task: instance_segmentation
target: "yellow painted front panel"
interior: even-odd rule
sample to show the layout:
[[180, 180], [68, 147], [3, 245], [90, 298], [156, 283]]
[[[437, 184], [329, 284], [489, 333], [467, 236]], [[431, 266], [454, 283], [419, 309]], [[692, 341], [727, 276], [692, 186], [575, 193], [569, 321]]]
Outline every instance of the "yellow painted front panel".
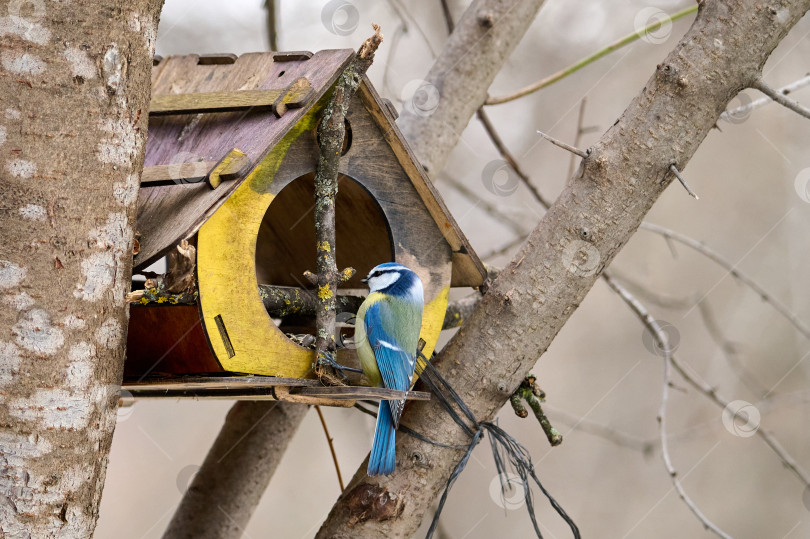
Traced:
[[[255, 265], [256, 241], [261, 223], [274, 197], [270, 187], [291, 145], [303, 134], [315, 128], [322, 103], [318, 104], [291, 130], [201, 228], [198, 235], [197, 254], [200, 306], [210, 344], [222, 367], [229, 371], [272, 376], [301, 378], [310, 377], [314, 352], [294, 344], [275, 325], [267, 313], [259, 296]], [[449, 286], [435, 287], [436, 295], [426, 299], [421, 336], [426, 342], [424, 353], [429, 358], [438, 339], [448, 302]], [[218, 316], [230, 344], [229, 349], [216, 322]], [[407, 264], [417, 261], [398, 260]], [[313, 267], [315, 253], [313, 245]]]

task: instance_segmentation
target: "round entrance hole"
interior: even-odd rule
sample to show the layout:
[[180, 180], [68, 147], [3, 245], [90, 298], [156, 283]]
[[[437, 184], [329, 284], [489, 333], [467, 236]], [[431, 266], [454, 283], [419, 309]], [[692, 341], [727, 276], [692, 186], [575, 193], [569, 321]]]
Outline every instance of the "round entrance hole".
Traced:
[[[314, 215], [314, 173], [309, 173], [294, 180], [284, 187], [271, 203], [263, 219], [257, 239], [256, 254], [256, 276], [259, 284], [302, 288], [315, 294], [315, 287], [303, 275], [305, 271], [315, 272], [316, 245]], [[353, 266], [356, 276], [340, 286], [338, 293], [348, 290], [365, 291], [365, 286], [361, 281], [373, 267], [380, 263], [393, 260], [393, 241], [388, 222], [378, 202], [362, 184], [345, 175], [339, 175], [336, 203], [336, 248], [338, 270]], [[315, 333], [314, 318], [291, 317], [282, 321], [280, 330], [290, 333]]]

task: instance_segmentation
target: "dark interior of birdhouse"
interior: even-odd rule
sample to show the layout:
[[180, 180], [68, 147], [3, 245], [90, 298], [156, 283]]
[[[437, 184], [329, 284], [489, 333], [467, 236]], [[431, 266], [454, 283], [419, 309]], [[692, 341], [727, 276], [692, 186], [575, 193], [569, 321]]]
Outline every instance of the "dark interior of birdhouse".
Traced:
[[[315, 295], [315, 287], [302, 275], [307, 271], [316, 272], [315, 262], [316, 242], [314, 215], [314, 173], [309, 173], [290, 182], [273, 200], [262, 222], [257, 239], [256, 256], [257, 283], [276, 286], [297, 287]], [[378, 202], [364, 186], [350, 177], [340, 174], [338, 182], [338, 193], [336, 201], [336, 249], [338, 270], [351, 266], [357, 272], [348, 282], [341, 284], [338, 294], [352, 290], [356, 292], [367, 288], [361, 281], [373, 267], [380, 263], [393, 260], [393, 242], [388, 222]], [[281, 330], [289, 334], [315, 334], [315, 320], [311, 317], [290, 316], [278, 321]]]

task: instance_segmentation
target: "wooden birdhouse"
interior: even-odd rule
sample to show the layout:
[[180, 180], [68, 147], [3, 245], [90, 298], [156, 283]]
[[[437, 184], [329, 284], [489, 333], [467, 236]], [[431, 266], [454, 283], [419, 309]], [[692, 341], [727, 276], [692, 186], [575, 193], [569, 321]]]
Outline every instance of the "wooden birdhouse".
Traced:
[[[156, 61], [153, 71], [149, 132], [137, 220], [140, 248], [135, 258], [136, 273], [174, 250], [185, 239], [196, 249], [196, 278], [184, 293], [191, 301], [145, 295], [132, 304], [125, 370], [125, 388], [137, 396], [176, 395], [263, 396], [273, 387], [295, 388], [299, 395], [317, 395], [312, 367], [315, 352], [290, 335], [314, 334], [314, 320], [299, 316], [273, 317], [266, 309], [259, 286], [292, 287], [304, 294], [313, 288], [302, 274], [315, 269], [314, 176], [318, 159], [317, 126], [333, 85], [354, 54], [352, 50], [328, 50], [314, 54], [306, 52], [203, 56], [174, 56]], [[364, 79], [351, 103], [346, 121], [347, 134], [340, 163], [339, 191], [336, 203], [337, 266], [355, 268], [357, 273], [338, 293], [368, 293], [360, 281], [379, 262], [396, 261], [411, 267], [421, 277], [426, 292], [422, 335], [428, 357], [439, 338], [451, 287], [478, 287], [487, 274], [395, 125], [396, 110]], [[338, 349], [339, 363], [356, 364], [351, 347]]]

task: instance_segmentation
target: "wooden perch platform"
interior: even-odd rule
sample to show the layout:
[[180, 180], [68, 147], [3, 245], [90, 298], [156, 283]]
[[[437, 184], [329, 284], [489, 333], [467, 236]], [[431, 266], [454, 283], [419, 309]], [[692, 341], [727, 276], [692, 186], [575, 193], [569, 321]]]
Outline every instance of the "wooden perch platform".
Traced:
[[356, 400], [430, 400], [430, 393], [417, 391], [398, 391], [385, 388], [362, 386], [344, 386], [324, 387], [317, 380], [260, 376], [248, 376], [210, 377], [206, 376], [162, 377], [146, 377], [140, 381], [125, 382], [122, 387], [135, 398], [214, 398], [244, 400], [273, 400], [344, 407], [352, 407]]

